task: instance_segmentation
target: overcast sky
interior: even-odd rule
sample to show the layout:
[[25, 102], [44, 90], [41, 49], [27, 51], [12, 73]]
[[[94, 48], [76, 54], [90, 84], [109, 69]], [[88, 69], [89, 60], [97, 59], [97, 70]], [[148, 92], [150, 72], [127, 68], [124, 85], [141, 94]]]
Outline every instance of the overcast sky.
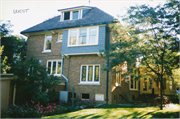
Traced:
[[61, 13], [56, 10], [66, 8], [84, 5], [93, 6], [97, 7], [111, 15], [115, 17], [117, 17], [117, 15], [123, 15], [126, 13], [126, 9], [130, 6], [132, 6], [138, 4], [147, 4], [151, 6], [154, 6], [158, 4], [162, 4], [167, 0], [90, 0], [90, 4], [88, 0], [0, 0], [0, 12], [1, 14], [0, 19], [4, 22], [8, 20], [10, 20], [12, 25], [11, 30], [13, 30], [12, 36], [13, 35], [20, 35], [20, 32], [26, 29], [44, 21], [55, 16], [60, 15], [60, 14]]

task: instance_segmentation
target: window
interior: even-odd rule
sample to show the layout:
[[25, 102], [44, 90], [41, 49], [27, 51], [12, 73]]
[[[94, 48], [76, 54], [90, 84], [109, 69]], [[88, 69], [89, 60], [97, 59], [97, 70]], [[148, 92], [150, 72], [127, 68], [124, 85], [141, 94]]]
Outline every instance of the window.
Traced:
[[70, 12], [64, 12], [64, 20], [70, 20]]
[[63, 33], [59, 33], [58, 35], [58, 39], [57, 42], [62, 42], [63, 38]]
[[173, 86], [173, 82], [171, 78], [169, 80], [169, 90], [170, 90], [174, 89], [172, 88]]
[[89, 99], [89, 94], [82, 94], [82, 99]]
[[61, 60], [54, 60], [56, 61], [52, 60], [51, 61], [47, 61], [47, 66], [48, 74], [52, 74], [57, 75], [57, 76], [61, 74]]
[[100, 70], [99, 68], [101, 67], [98, 65], [85, 65], [81, 66], [81, 74], [80, 78], [81, 76], [80, 83], [99, 83], [99, 79], [101, 78], [99, 78], [100, 72], [99, 74]]
[[104, 94], [95, 94], [95, 100], [98, 101], [104, 101]]
[[[116, 74], [116, 84], [114, 85], [119, 86], [121, 85], [121, 74], [122, 73], [118, 72]], [[118, 70], [119, 69], [115, 70], [118, 71]]]
[[130, 90], [138, 90], [138, 81], [133, 80], [133, 76], [128, 76], [130, 77], [130, 81], [129, 86], [130, 84]]
[[76, 29], [74, 30], [70, 30], [70, 36], [69, 41], [69, 45], [76, 45], [77, 39], [77, 30]]
[[146, 91], [147, 91], [147, 80], [148, 79], [144, 78], [143, 85], [143, 90]]
[[91, 45], [97, 45], [98, 43], [98, 31], [99, 27], [89, 27], [91, 28], [76, 29], [69, 30], [69, 36], [68, 40], [69, 40], [68, 46], [76, 46]]
[[44, 51], [50, 51], [51, 49], [51, 47], [52, 35], [46, 35], [45, 40], [44, 47]]
[[79, 12], [78, 11], [74, 11], [73, 14], [73, 20], [76, 19], [78, 19], [78, 16]]
[[149, 78], [149, 90], [152, 90], [152, 78]]

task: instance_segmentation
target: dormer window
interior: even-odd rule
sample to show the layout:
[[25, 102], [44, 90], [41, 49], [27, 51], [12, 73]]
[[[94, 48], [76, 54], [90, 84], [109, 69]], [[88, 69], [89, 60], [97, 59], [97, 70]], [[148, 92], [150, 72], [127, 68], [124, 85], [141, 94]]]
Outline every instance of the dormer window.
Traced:
[[64, 20], [70, 20], [70, 12], [64, 12]]
[[82, 17], [82, 12], [81, 11], [83, 10], [74, 10], [70, 11], [66, 11], [62, 12], [60, 21], [71, 20], [81, 19]]

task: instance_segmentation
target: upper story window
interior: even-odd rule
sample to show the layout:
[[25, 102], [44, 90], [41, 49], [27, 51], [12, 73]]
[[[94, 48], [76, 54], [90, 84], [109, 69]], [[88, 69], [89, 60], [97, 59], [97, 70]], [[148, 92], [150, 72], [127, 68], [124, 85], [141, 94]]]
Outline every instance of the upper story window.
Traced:
[[59, 33], [58, 36], [57, 42], [62, 42], [63, 38], [63, 33]]
[[60, 21], [71, 20], [81, 19], [82, 17], [82, 10], [72, 10], [74, 11], [70, 11], [62, 12]]
[[48, 74], [53, 74], [59, 76], [57, 75], [61, 75], [61, 60], [48, 60], [47, 63]]
[[44, 47], [43, 52], [51, 52], [51, 45], [52, 39], [52, 35], [46, 35], [45, 38], [44, 43]]
[[73, 14], [73, 20], [76, 19], [78, 19], [79, 11], [74, 11]]
[[96, 83], [98, 83], [99, 85], [100, 79], [100, 65], [82, 65], [81, 68], [81, 74], [80, 72], [81, 76], [80, 75], [81, 79], [80, 77], [80, 83], [93, 83], [91, 84]]
[[130, 88], [130, 90], [138, 90], [138, 81], [133, 80], [133, 76], [129, 76], [130, 80], [129, 84]]
[[69, 30], [68, 45], [69, 46], [77, 46], [92, 45], [98, 45], [98, 39], [99, 27], [88, 27], [90, 28], [75, 29]]
[[64, 12], [64, 20], [70, 20], [70, 12]]

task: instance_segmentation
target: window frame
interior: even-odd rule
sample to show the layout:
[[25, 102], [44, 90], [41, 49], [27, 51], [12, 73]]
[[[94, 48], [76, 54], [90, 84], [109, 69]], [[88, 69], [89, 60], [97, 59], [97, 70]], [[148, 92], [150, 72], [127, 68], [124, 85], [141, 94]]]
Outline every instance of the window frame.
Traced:
[[52, 46], [50, 50], [46, 50], [46, 38], [47, 36], [51, 36], [51, 47], [52, 45], [52, 35], [50, 34], [46, 34], [45, 37], [44, 41], [43, 52], [41, 53], [51, 52]]
[[[131, 74], [129, 77], [129, 90], [134, 90], [138, 91], [139, 89], [139, 82], [138, 81], [134, 81], [132, 78], [133, 82], [133, 88], [131, 88]], [[136, 89], [135, 87], [136, 84]], [[135, 82], [136, 82], [136, 83], [135, 84]]]
[[[53, 75], [56, 76], [61, 76], [62, 74], [62, 60], [60, 59], [56, 60], [47, 60], [46, 67], [48, 72], [48, 62], [51, 62], [50, 74], [47, 75], [52, 75], [53, 69], [53, 62], [56, 62], [56, 68], [55, 72], [57, 72]], [[58, 66], [58, 62], [60, 61], [61, 63], [61, 69], [60, 74], [57, 74], [58, 68], [57, 70]]]
[[[99, 39], [99, 26], [94, 26], [92, 27], [87, 27], [79, 28], [69, 29], [68, 32], [68, 38], [67, 47], [76, 47], [79, 46], [77, 47], [82, 46], [87, 46], [98, 45]], [[97, 29], [96, 34], [96, 42], [95, 43], [91, 43], [90, 45], [89, 40], [89, 29], [91, 28], [96, 28]], [[80, 29], [86, 29], [86, 33], [87, 31], [86, 36], [86, 44], [81, 44], [79, 43], [80, 39], [79, 36], [80, 38]], [[76, 36], [76, 44], [74, 45], [70, 45], [69, 42], [70, 42], [71, 30], [76, 30], [77, 31]]]
[[[75, 20], [82, 19], [82, 14], [83, 10], [81, 9], [76, 9], [68, 11], [63, 11], [61, 14], [60, 22], [61, 21]], [[70, 12], [70, 14], [69, 19], [65, 20], [64, 19], [64, 13], [66, 12]], [[78, 10], [78, 19], [73, 19], [73, 12], [77, 12]]]
[[[81, 99], [84, 100], [89, 100], [90, 98], [90, 94], [88, 93], [81, 93]], [[82, 98], [83, 96], [83, 94], [88, 94], [89, 95], [89, 99]]]
[[[100, 64], [86, 64], [88, 65], [81, 65], [80, 72], [80, 84], [79, 82], [80, 85], [83, 84], [97, 85], [100, 85]], [[98, 74], [99, 78], [99, 81], [95, 81], [95, 67], [98, 66], [99, 68], [99, 76]], [[94, 67], [91, 69], [93, 69], [92, 76], [92, 81], [88, 81], [89, 72], [88, 71], [90, 70], [88, 70], [90, 66]], [[86, 71], [85, 78], [86, 76], [85, 81], [82, 81], [82, 68], [85, 66], [86, 66]]]
[[[121, 88], [121, 73], [117, 68], [116, 70], [116, 83], [115, 84], [116, 86], [120, 86]], [[118, 77], [118, 78], [117, 79], [117, 77]]]
[[[104, 94], [95, 94], [95, 100], [98, 101], [104, 101]], [[101, 96], [101, 99], [97, 100], [97, 96]]]
[[[55, 43], [59, 43], [63, 41], [63, 32], [59, 32], [61, 33], [58, 33], [57, 42]], [[62, 35], [62, 40], [59, 40], [60, 35]]]

